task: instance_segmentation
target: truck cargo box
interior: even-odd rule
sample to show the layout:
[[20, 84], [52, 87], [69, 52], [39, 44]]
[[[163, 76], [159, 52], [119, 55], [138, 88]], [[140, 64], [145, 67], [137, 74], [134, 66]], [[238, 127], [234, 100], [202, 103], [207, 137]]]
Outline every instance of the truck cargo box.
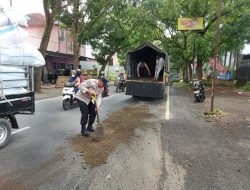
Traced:
[[127, 80], [126, 83], [126, 95], [131, 95], [135, 97], [139, 97], [156, 98], [163, 98], [165, 93], [165, 84], [162, 82], [145, 81], [141, 80]]
[[[126, 93], [126, 95], [130, 95], [138, 97], [157, 98], [163, 98], [165, 94], [165, 86], [166, 82], [165, 75], [165, 69], [167, 69], [168, 59], [167, 54], [163, 51], [149, 42], [145, 42], [137, 48], [127, 53], [126, 61], [127, 69]], [[156, 57], [158, 56], [162, 57], [165, 61], [165, 64], [159, 75], [159, 79], [158, 80], [154, 80], [154, 76], [156, 67]], [[140, 61], [146, 62], [150, 72], [150, 75], [147, 77], [139, 77], [138, 74], [138, 65]]]

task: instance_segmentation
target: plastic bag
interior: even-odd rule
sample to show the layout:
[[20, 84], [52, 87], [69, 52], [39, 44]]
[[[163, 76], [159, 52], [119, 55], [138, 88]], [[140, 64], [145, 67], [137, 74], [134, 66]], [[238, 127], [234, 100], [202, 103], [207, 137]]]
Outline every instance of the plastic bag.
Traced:
[[28, 32], [23, 29], [20, 27], [16, 25], [7, 25], [9, 26], [4, 26], [0, 27], [0, 47], [3, 48], [4, 48], [3, 46], [13, 45], [21, 43], [28, 37]]
[[17, 46], [10, 46], [0, 49], [0, 59], [2, 64], [16, 65], [21, 65], [39, 67], [45, 65], [45, 61], [42, 55], [37, 49], [36, 47], [28, 43], [22, 43], [24, 44], [20, 44]]
[[29, 17], [23, 14], [17, 13], [19, 12], [13, 9], [9, 8], [10, 9], [1, 9], [0, 14], [0, 26], [10, 25], [11, 24], [15, 24], [19, 25], [28, 26], [27, 22], [29, 21]]

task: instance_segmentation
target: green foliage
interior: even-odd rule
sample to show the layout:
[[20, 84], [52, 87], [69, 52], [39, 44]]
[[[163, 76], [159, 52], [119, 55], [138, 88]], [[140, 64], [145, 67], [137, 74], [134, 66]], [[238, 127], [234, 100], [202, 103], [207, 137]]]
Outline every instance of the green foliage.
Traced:
[[248, 81], [242, 88], [241, 86], [241, 90], [246, 91], [250, 91], [250, 81]]
[[210, 118], [215, 117], [225, 117], [229, 114], [217, 108], [215, 108], [214, 111], [208, 111], [204, 112], [204, 116], [205, 115]]
[[[205, 64], [213, 55], [215, 43], [216, 21], [218, 8], [217, 1], [199, 0], [129, 0], [86, 0], [86, 3], [80, 5], [78, 14], [79, 22], [79, 33], [77, 37], [80, 44], [84, 43], [88, 43], [96, 50], [94, 55], [98, 62], [104, 66], [103, 69], [113, 55], [117, 52], [120, 63], [125, 64], [126, 55], [127, 51], [133, 49], [145, 41], [150, 41], [159, 45], [170, 55], [170, 61], [176, 66], [184, 68], [186, 63], [192, 63], [196, 55], [201, 64]], [[219, 53], [227, 51], [238, 50], [242, 48], [244, 42], [250, 42], [250, 5], [249, 1], [241, 0], [224, 0], [222, 6], [222, 17], [221, 21], [222, 25], [221, 32], [221, 37], [219, 49]], [[204, 29], [201, 31], [177, 31], [177, 19], [180, 17], [204, 17]], [[67, 28], [71, 27], [74, 13], [67, 7], [62, 13], [60, 18]], [[74, 0], [66, 1], [73, 3]]]
[[114, 81], [117, 77], [118, 76], [114, 73], [110, 72], [107, 74], [107, 79], [110, 81]]
[[191, 83], [179, 82], [175, 82], [170, 86], [173, 86], [177, 88], [191, 89], [192, 88], [192, 84]]

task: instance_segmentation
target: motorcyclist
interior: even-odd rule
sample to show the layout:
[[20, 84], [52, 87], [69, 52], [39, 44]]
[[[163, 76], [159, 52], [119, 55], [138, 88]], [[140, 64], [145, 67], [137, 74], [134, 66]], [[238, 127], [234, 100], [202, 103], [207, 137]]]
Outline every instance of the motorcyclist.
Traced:
[[120, 73], [118, 79], [118, 84], [122, 86], [123, 87], [125, 87], [125, 84], [126, 80], [124, 74], [125, 73]]
[[77, 75], [77, 71], [76, 70], [72, 70], [71, 73], [71, 78], [67, 81], [74, 84], [74, 91], [76, 94], [78, 90], [78, 86], [80, 85], [80, 79], [78, 75], [80, 74]]
[[80, 69], [76, 69], [76, 73], [78, 74], [75, 74], [79, 77], [80, 81], [81, 84], [84, 80], [84, 76], [82, 74]]

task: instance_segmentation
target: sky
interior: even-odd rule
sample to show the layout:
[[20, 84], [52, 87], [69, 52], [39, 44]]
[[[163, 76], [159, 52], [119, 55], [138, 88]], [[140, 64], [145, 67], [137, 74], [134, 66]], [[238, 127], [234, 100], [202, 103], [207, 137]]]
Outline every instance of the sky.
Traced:
[[241, 53], [244, 54], [250, 54], [250, 44], [245, 45], [245, 48], [243, 49]]
[[9, 8], [12, 1], [12, 8], [16, 10], [21, 13], [26, 14], [33, 12], [36, 12], [43, 13], [43, 7], [42, 0], [0, 0], [0, 6], [4, 8]]

